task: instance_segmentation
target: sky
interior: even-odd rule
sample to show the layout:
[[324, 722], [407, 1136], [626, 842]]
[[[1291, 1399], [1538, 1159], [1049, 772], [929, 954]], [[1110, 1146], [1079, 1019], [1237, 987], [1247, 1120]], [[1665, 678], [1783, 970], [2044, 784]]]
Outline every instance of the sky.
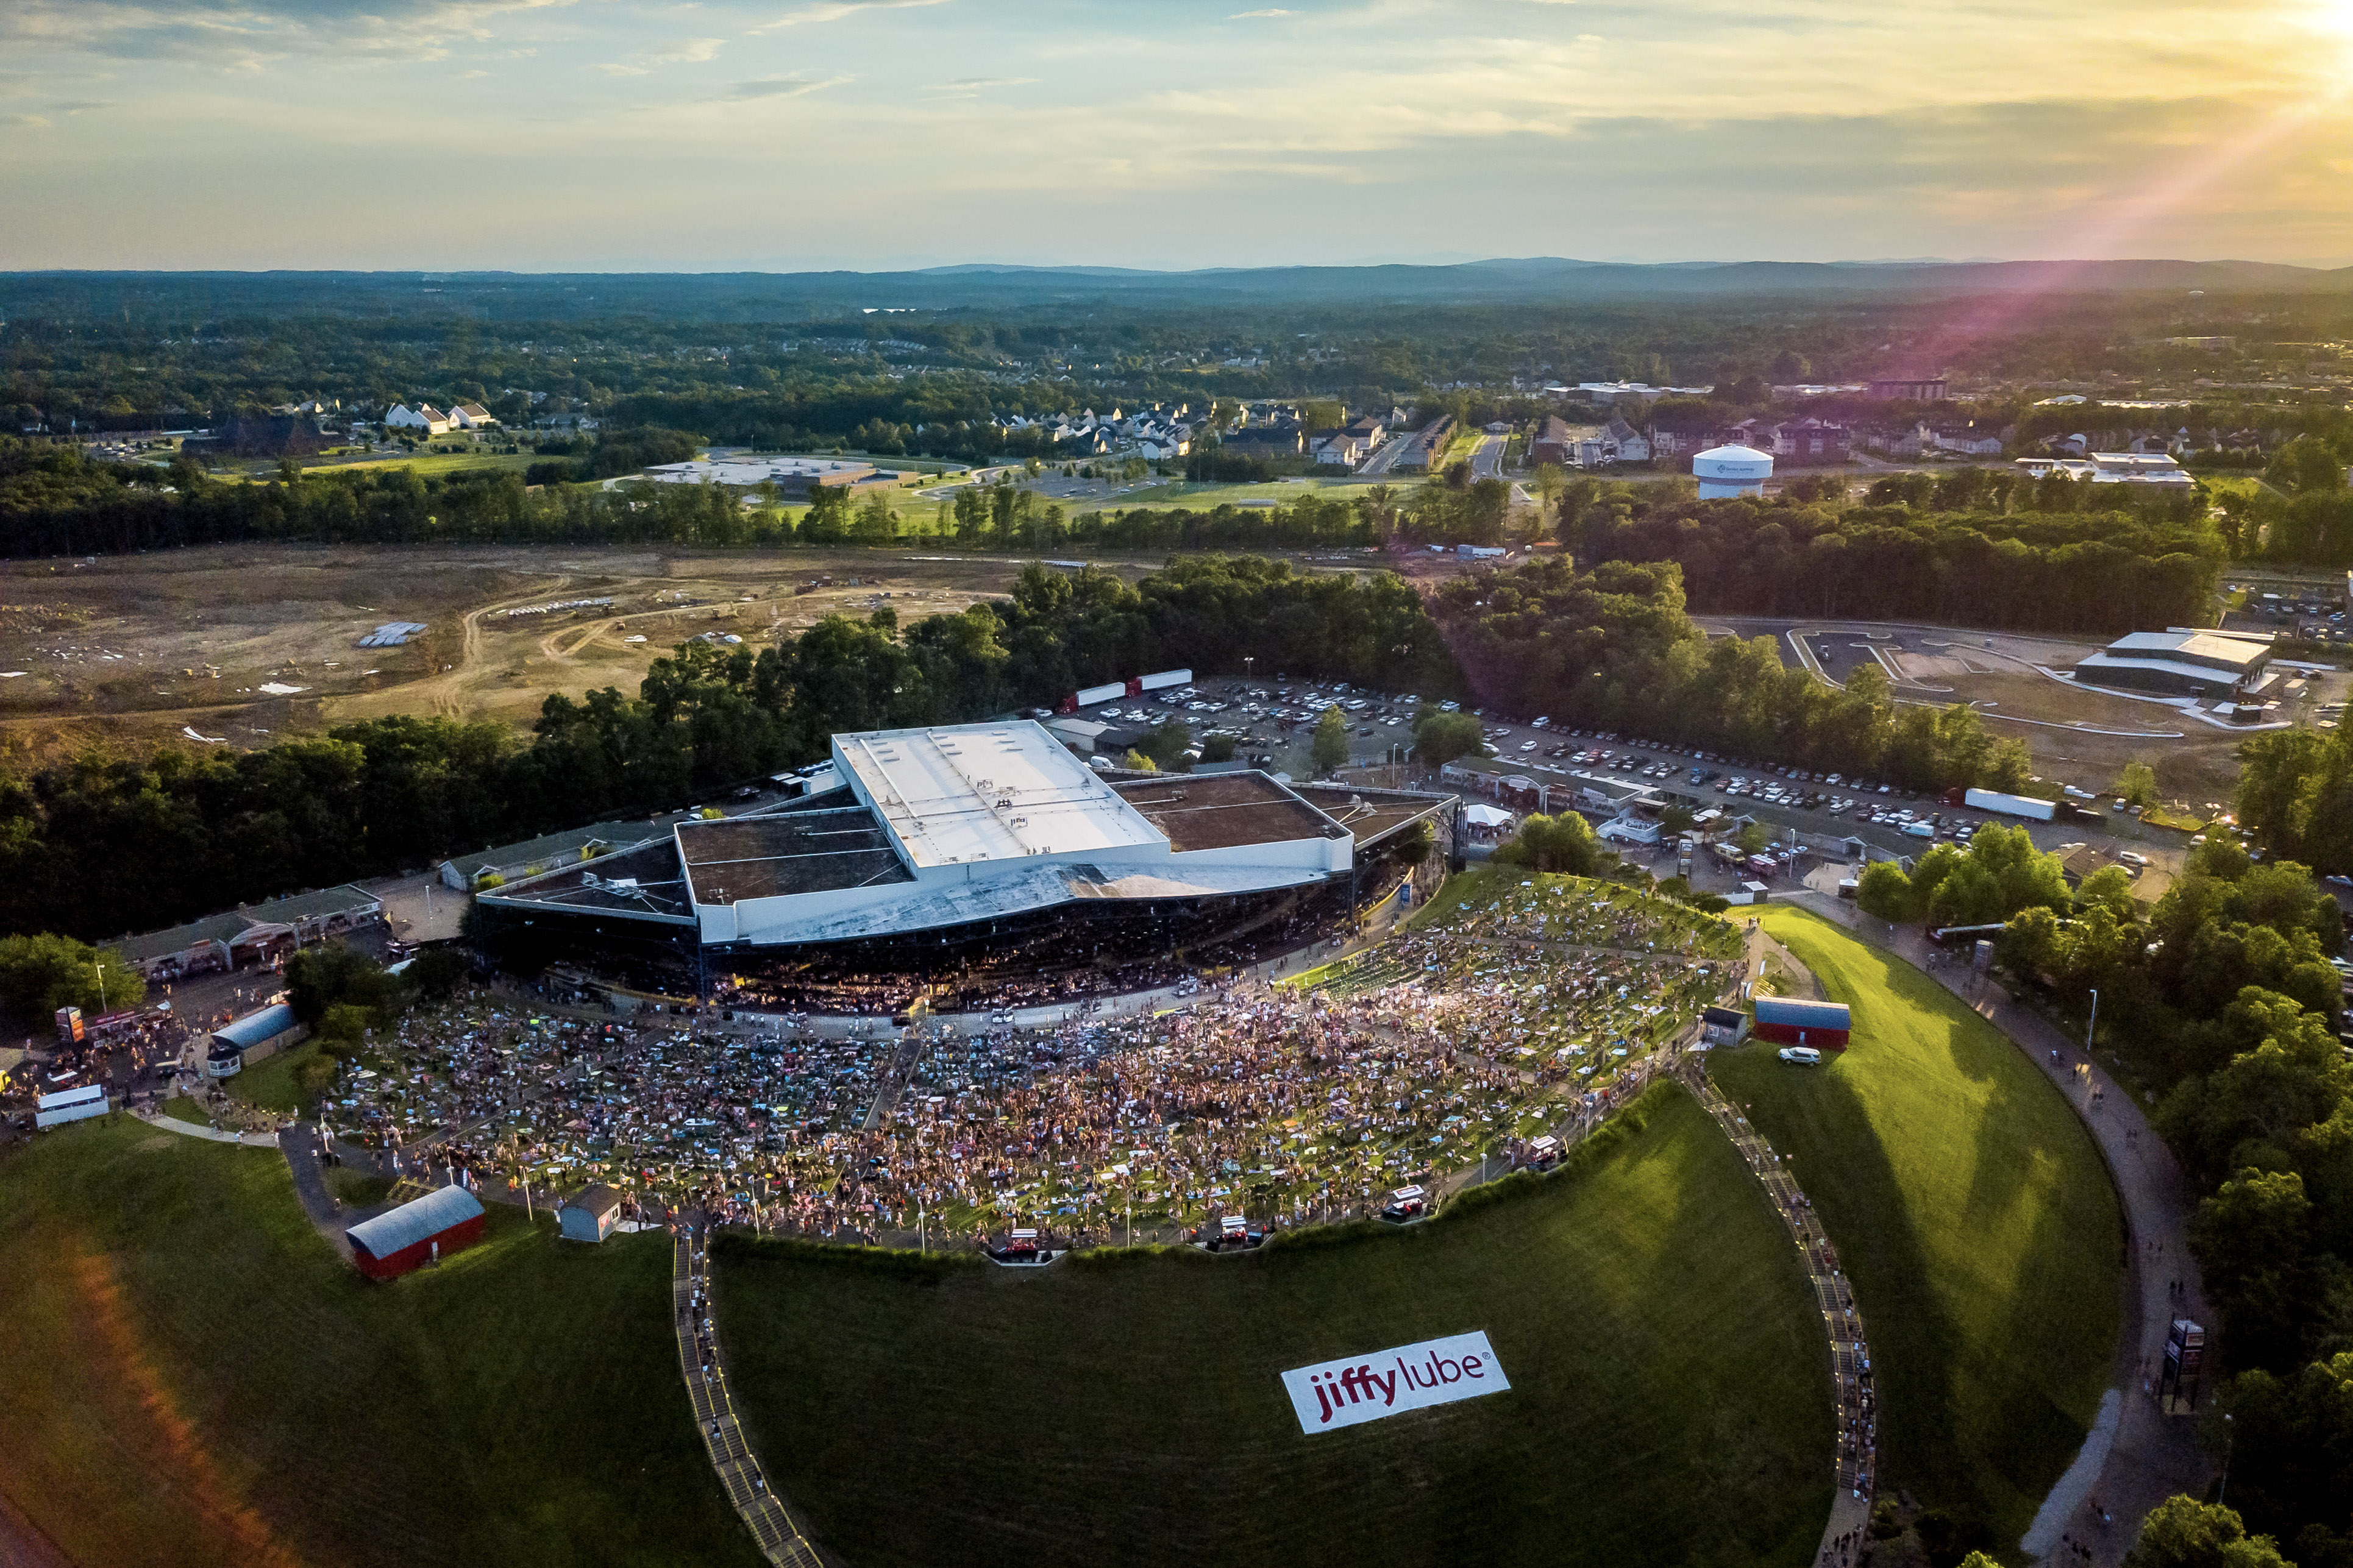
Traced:
[[1183, 268], [1553, 256], [1630, 261], [2158, 257], [2346, 265], [2353, 247], [2353, 0], [1973, 0], [1932, 8], [1878, 0], [1371, 0], [1352, 4], [1084, 0], [0, 0], [0, 268], [869, 269], [975, 262]]

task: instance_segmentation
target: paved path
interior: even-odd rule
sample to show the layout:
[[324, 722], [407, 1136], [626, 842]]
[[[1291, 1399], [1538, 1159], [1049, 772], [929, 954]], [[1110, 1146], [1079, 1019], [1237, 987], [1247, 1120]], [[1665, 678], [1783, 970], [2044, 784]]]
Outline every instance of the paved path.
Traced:
[[1936, 948], [1914, 928], [1891, 929], [1836, 899], [1804, 892], [1784, 900], [1832, 920], [1865, 942], [1905, 960], [1938, 982], [2012, 1040], [2068, 1099], [2093, 1136], [2118, 1191], [2127, 1235], [2124, 1310], [2112, 1389], [2077, 1458], [2049, 1495], [2020, 1547], [2039, 1563], [2067, 1562], [2063, 1543], [2086, 1542], [2101, 1568], [2118, 1565], [2137, 1540], [2140, 1521], [2156, 1504], [2177, 1493], [2202, 1496], [2215, 1466], [2196, 1441], [2194, 1419], [2164, 1414], [2152, 1395], [2170, 1321], [2179, 1315], [2211, 1325], [2195, 1259], [2188, 1247], [2187, 1223], [2195, 1200], [2179, 1168], [2131, 1096], [2083, 1051], [2081, 1045], [1992, 980], [1976, 976], [1958, 954]]
[[792, 1568], [828, 1568], [828, 1562], [808, 1541], [798, 1519], [769, 1487], [734, 1414], [711, 1310], [706, 1238], [693, 1224], [683, 1224], [674, 1238], [673, 1314], [682, 1373], [700, 1433], [724, 1490], [769, 1562]]
[[278, 1133], [259, 1131], [241, 1133], [183, 1121], [178, 1118], [143, 1109], [132, 1113], [143, 1121], [161, 1130], [180, 1135], [205, 1141], [244, 1144], [255, 1147], [275, 1148], [279, 1146]]
[[1839, 1426], [1836, 1491], [1817, 1562], [1837, 1563], [1869, 1524], [1876, 1477], [1876, 1395], [1863, 1322], [1850, 1285], [1810, 1203], [1788, 1173], [1779, 1155], [1698, 1069], [1684, 1080], [1736, 1147], [1773, 1201], [1803, 1255], [1831, 1351]]

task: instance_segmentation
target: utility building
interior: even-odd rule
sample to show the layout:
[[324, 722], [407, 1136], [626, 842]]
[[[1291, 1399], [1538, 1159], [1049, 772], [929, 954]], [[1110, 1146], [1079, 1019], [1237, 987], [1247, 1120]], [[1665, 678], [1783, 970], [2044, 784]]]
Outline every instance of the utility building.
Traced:
[[1765, 995], [1756, 997], [1753, 1037], [1779, 1044], [1806, 1046], [1827, 1050], [1844, 1050], [1850, 1040], [1850, 1009], [1843, 1004]]
[[480, 1241], [486, 1225], [485, 1210], [478, 1199], [462, 1186], [440, 1186], [426, 1195], [347, 1229], [355, 1265], [364, 1275], [379, 1280], [396, 1278]]

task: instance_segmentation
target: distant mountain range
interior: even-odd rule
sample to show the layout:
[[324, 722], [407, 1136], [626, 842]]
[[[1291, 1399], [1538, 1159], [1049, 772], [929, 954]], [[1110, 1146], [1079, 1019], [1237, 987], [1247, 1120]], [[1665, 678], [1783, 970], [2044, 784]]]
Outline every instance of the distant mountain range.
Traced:
[[2353, 267], [2327, 269], [2255, 262], [2178, 260], [1767, 262], [1631, 264], [1530, 257], [1439, 265], [1311, 266], [1167, 270], [976, 263], [888, 272], [710, 273], [308, 272], [0, 272], [0, 313], [10, 317], [272, 310], [449, 312], [514, 321], [638, 313], [691, 319], [786, 321], [912, 309], [924, 311], [1071, 304], [1098, 299], [1133, 303], [1347, 307], [1352, 306], [1733, 300], [1742, 297], [1908, 296], [2141, 291], [2353, 294]]

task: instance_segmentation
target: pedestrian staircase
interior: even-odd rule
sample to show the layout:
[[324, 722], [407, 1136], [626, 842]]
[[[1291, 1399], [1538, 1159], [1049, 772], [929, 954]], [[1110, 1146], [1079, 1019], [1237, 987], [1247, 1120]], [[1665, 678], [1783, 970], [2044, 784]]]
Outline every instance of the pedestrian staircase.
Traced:
[[706, 1252], [691, 1227], [683, 1226], [674, 1239], [673, 1317], [684, 1381], [697, 1426], [720, 1483], [769, 1563], [790, 1568], [837, 1568], [811, 1542], [786, 1503], [771, 1489], [733, 1411], [710, 1306]]

